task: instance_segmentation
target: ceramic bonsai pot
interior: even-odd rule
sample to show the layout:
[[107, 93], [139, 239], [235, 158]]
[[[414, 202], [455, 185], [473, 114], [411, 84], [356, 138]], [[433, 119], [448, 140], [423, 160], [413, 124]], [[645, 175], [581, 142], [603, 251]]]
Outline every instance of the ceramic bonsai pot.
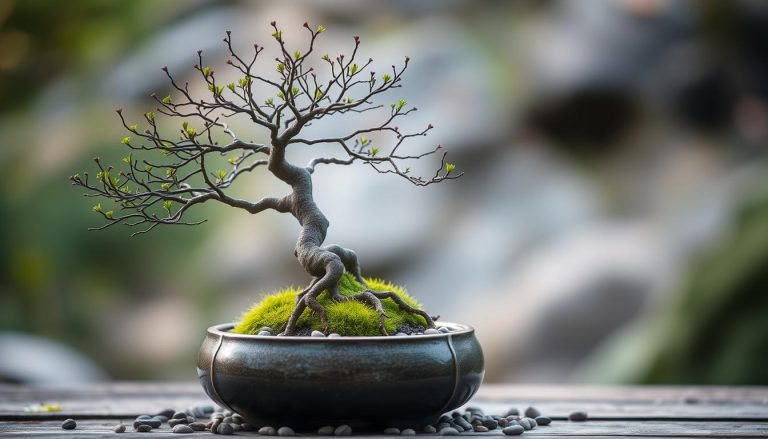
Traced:
[[198, 357], [198, 376], [207, 395], [222, 406], [240, 414], [256, 427], [266, 425], [316, 428], [323, 425], [419, 427], [436, 422], [441, 414], [465, 404], [479, 388], [484, 374], [483, 354], [472, 327], [439, 321], [438, 326], [449, 327], [451, 332], [431, 335], [376, 337], [343, 337], [335, 338], [256, 336], [231, 333], [232, 323], [209, 327]]

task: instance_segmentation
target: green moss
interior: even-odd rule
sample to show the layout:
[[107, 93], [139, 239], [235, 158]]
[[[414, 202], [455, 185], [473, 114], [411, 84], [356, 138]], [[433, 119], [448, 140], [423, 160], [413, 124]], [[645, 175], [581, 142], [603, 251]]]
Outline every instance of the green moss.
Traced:
[[[379, 315], [368, 306], [357, 301], [335, 302], [329, 299], [326, 290], [317, 299], [326, 308], [330, 331], [347, 336], [376, 336], [381, 335], [378, 328]], [[269, 327], [278, 332], [283, 331], [294, 306], [297, 294], [302, 290], [294, 288], [287, 288], [263, 299], [244, 314], [232, 332], [243, 334], [257, 334], [262, 327]], [[385, 327], [388, 333], [392, 334], [405, 323], [426, 326], [426, 322], [422, 317], [403, 311], [390, 299], [385, 299], [381, 302], [388, 316], [385, 320]], [[369, 288], [378, 291], [392, 291], [412, 307], [421, 309], [420, 305], [402, 288], [380, 279], [366, 278]], [[340, 293], [345, 296], [351, 296], [366, 289], [349, 274], [344, 272], [339, 284]], [[319, 317], [306, 309], [299, 320], [297, 328], [323, 329]]]

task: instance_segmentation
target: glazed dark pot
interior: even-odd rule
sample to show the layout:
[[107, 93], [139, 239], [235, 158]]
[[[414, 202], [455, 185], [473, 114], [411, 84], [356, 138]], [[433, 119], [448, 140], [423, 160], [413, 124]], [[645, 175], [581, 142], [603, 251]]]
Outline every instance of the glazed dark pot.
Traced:
[[255, 426], [317, 427], [324, 425], [419, 427], [436, 422], [440, 415], [466, 403], [480, 387], [484, 373], [483, 352], [470, 326], [442, 322], [438, 325], [452, 328], [451, 332], [432, 335], [389, 337], [344, 337], [334, 338], [257, 336], [231, 333], [232, 323], [209, 327], [198, 357], [198, 375], [205, 391], [218, 404], [240, 414]]

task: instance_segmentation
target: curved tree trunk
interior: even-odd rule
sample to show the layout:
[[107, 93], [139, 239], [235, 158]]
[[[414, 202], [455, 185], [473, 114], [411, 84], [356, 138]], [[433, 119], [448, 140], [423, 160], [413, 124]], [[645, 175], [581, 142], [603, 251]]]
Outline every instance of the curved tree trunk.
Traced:
[[301, 265], [313, 278], [308, 287], [298, 295], [296, 305], [288, 321], [284, 335], [295, 335], [297, 321], [304, 311], [308, 307], [319, 316], [326, 334], [328, 333], [328, 322], [326, 312], [317, 299], [318, 295], [327, 290], [333, 300], [341, 301], [352, 299], [366, 303], [376, 310], [380, 316], [379, 326], [382, 333], [386, 335], [383, 322], [386, 316], [380, 301], [383, 297], [392, 299], [403, 309], [423, 316], [430, 327], [435, 327], [432, 318], [423, 311], [412, 308], [400, 300], [394, 293], [366, 291], [350, 298], [342, 296], [339, 292], [339, 281], [345, 270], [354, 276], [359, 283], [366, 287], [356, 255], [353, 251], [336, 245], [322, 246], [330, 224], [313, 200], [311, 174], [308, 169], [295, 166], [286, 161], [284, 144], [273, 142], [268, 167], [273, 174], [292, 187], [292, 193], [283, 199], [286, 210], [291, 212], [301, 225], [301, 231], [295, 247], [294, 253]]

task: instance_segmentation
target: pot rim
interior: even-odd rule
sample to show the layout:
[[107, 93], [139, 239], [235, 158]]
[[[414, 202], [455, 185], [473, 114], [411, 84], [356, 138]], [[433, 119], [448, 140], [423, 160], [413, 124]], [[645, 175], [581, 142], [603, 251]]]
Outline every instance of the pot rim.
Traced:
[[402, 342], [408, 340], [414, 341], [441, 338], [448, 336], [470, 334], [474, 334], [474, 328], [468, 325], [443, 321], [435, 321], [436, 326], [447, 326], [453, 330], [447, 333], [431, 334], [424, 334], [416, 336], [350, 336], [332, 337], [292, 336], [262, 336], [250, 334], [238, 334], [230, 332], [234, 327], [235, 323], [224, 323], [211, 326], [206, 330], [208, 334], [215, 335], [222, 338], [256, 340], [285, 343], [296, 342], [329, 342], [333, 343], [358, 342]]

